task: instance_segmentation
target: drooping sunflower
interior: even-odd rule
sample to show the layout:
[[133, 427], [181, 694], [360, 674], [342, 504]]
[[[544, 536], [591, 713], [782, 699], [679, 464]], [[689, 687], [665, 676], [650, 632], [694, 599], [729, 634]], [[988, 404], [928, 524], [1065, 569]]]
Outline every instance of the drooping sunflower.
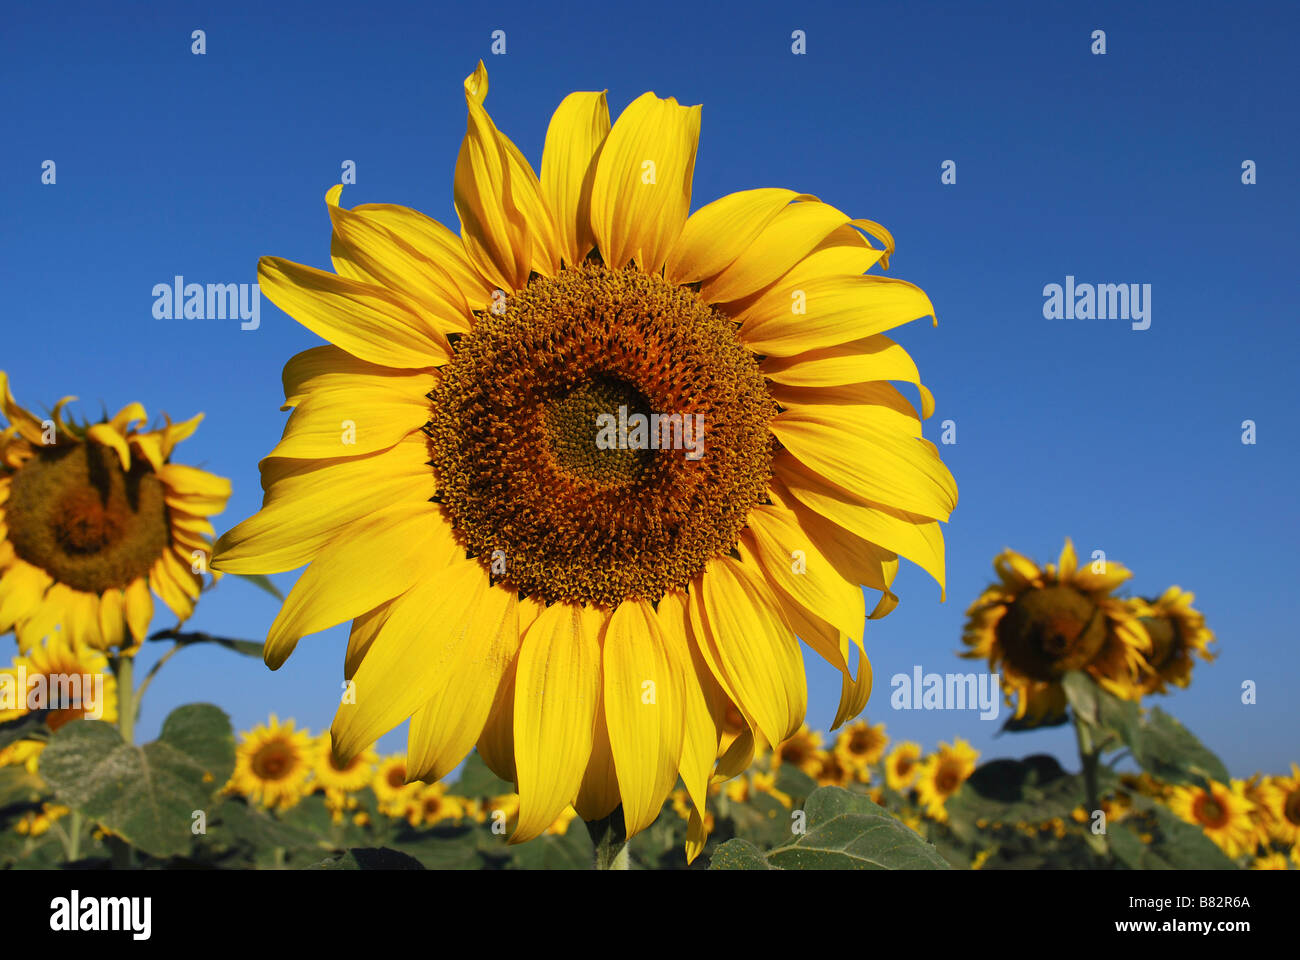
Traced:
[[296, 729], [292, 718], [282, 723], [272, 713], [267, 724], [260, 724], [249, 731], [241, 733], [240, 743], [237, 747], [235, 768], [226, 788], [228, 792], [238, 793], [270, 809], [285, 810], [295, 805], [310, 791], [309, 782], [312, 772], [312, 738], [306, 729]]
[[1195, 656], [1210, 662], [1217, 656], [1208, 648], [1215, 640], [1213, 632], [1206, 627], [1204, 615], [1191, 606], [1195, 595], [1175, 585], [1168, 588], [1158, 599], [1134, 598], [1131, 603], [1151, 641], [1152, 647], [1146, 658], [1148, 669], [1140, 680], [1143, 693], [1166, 692], [1166, 683], [1185, 688], [1189, 685]]
[[1206, 787], [1196, 786], [1171, 786], [1167, 803], [1172, 812], [1186, 822], [1200, 826], [1208, 837], [1229, 857], [1234, 858], [1256, 850], [1256, 838], [1251, 816], [1253, 805], [1244, 795], [1244, 783], [1238, 781], [1230, 786], [1211, 780]]
[[890, 789], [901, 793], [911, 787], [916, 777], [922, 752], [920, 744], [908, 741], [898, 743], [885, 759], [885, 770], [886, 782]]
[[[934, 312], [917, 287], [865, 271], [888, 262], [894, 243], [886, 229], [795, 191], [762, 188], [728, 195], [688, 216], [701, 110], [644, 93], [611, 125], [604, 92], [571, 93], [557, 108], [547, 133], [539, 176], [485, 111], [488, 76], [482, 64], [463, 84], [469, 118], [453, 181], [461, 235], [404, 206], [341, 206], [339, 186], [325, 195], [333, 227], [333, 273], [268, 257], [259, 263], [262, 292], [328, 343], [292, 358], [283, 372], [289, 418], [281, 442], [261, 465], [265, 507], [220, 539], [218, 569], [266, 574], [308, 565], [267, 635], [266, 662], [278, 668], [302, 636], [352, 620], [344, 674], [356, 683], [356, 703], [341, 706], [332, 729], [342, 759], [412, 716], [407, 752], [413, 779], [438, 780], [476, 745], [490, 769], [521, 791], [517, 842], [539, 835], [571, 804], [589, 821], [621, 807], [629, 836], [653, 822], [679, 774], [700, 811], [719, 750], [727, 700], [744, 715], [729, 773], [748, 765], [755, 741], [778, 745], [802, 725], [807, 692], [798, 637], [845, 676], [839, 723], [863, 709], [871, 675], [864, 656], [849, 664], [868, 616], [883, 616], [898, 602], [890, 587], [901, 554], [944, 582], [942, 522], [956, 505], [956, 485], [894, 381], [917, 384], [925, 417], [934, 407], [910, 357], [884, 332]], [[702, 819], [692, 818], [688, 854], [703, 845]], [[868, 607], [862, 585], [882, 594]]]
[[44, 421], [15, 403], [5, 373], [0, 370], [0, 410], [9, 424], [0, 434], [0, 632], [14, 630], [21, 651], [62, 629], [74, 642], [99, 649], [132, 652], [144, 638], [155, 609], [150, 590], [182, 621], [190, 616], [203, 584], [214, 531], [207, 518], [223, 510], [231, 490], [228, 480], [170, 460], [176, 446], [195, 431], [203, 415], [153, 430], [138, 427], [148, 419], [144, 407], [134, 402], [100, 424], [65, 421], [62, 408], [76, 397], [63, 397]]
[[1000, 582], [989, 587], [968, 609], [963, 641], [968, 648], [961, 656], [988, 660], [991, 669], [1001, 671], [1003, 692], [1009, 705], [1015, 698], [1015, 717], [1029, 723], [1054, 721], [1064, 715], [1066, 701], [1060, 678], [1070, 670], [1085, 670], [1114, 695], [1134, 700], [1141, 696], [1140, 678], [1146, 674], [1145, 656], [1152, 644], [1134, 608], [1111, 593], [1133, 575], [1124, 566], [1104, 560], [1100, 572], [1092, 565], [1080, 567], [1072, 542], [1067, 538], [1057, 566], [1049, 563], [1042, 567], [1013, 550], [1006, 550], [993, 560]]
[[948, 816], [946, 802], [974, 772], [979, 753], [961, 738], [954, 738], [952, 745], [940, 743], [938, 752], [927, 757], [919, 766], [916, 782], [918, 800], [925, 808], [926, 815], [941, 822], [947, 821]]
[[1300, 846], [1300, 765], [1292, 763], [1290, 776], [1271, 776], [1262, 790], [1271, 815], [1270, 822], [1273, 837], [1285, 844]]
[[355, 792], [371, 784], [377, 758], [373, 749], [366, 749], [355, 754], [347, 764], [341, 766], [336, 764], [328, 733], [323, 733], [313, 741], [312, 760], [312, 770], [315, 786], [323, 790], [345, 793]]
[[[117, 683], [103, 652], [75, 642], [70, 634], [57, 632], [15, 658], [11, 667], [0, 671], [0, 723], [8, 722], [33, 710], [47, 709], [45, 721], [51, 731], [56, 731], [73, 720], [88, 717], [112, 723], [117, 721]], [[0, 749], [0, 765], [23, 765], [35, 773], [43, 746], [43, 741], [19, 740]]]
[[835, 742], [834, 749], [844, 763], [855, 769], [863, 770], [880, 761], [889, 743], [889, 737], [884, 733], [885, 724], [872, 725], [864, 720], [849, 725], [841, 731]]

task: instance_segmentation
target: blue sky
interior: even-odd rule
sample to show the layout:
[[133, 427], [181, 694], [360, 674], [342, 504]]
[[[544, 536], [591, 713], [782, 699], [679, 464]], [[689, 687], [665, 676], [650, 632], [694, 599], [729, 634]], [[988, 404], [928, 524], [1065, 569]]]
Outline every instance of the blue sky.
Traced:
[[[867, 631], [878, 685], [866, 716], [927, 746], [959, 734], [990, 756], [1053, 752], [1073, 765], [1073, 737], [1066, 730], [1002, 736], [973, 713], [891, 711], [887, 681], [895, 672], [967, 670], [956, 656], [965, 608], [991, 577], [990, 559], [1005, 546], [1053, 560], [1065, 536], [1135, 570], [1134, 592], [1154, 595], [1173, 582], [1192, 590], [1221, 643], [1218, 662], [1197, 667], [1192, 688], [1161, 700], [1241, 774], [1282, 771], [1300, 757], [1295, 690], [1300, 681], [1295, 575], [1297, 440], [1296, 232], [1299, 204], [1294, 5], [1116, 4], [746, 4], [735, 11], [701, 3], [557, 11], [548, 4], [261, 4], [24, 5], [8, 10], [0, 46], [5, 148], [0, 152], [1, 262], [7, 295], [2, 361], [20, 401], [37, 409], [73, 392], [86, 416], [139, 399], [151, 413], [208, 416], [179, 457], [234, 480], [223, 531], [259, 507], [258, 461], [280, 437], [280, 370], [287, 357], [320, 341], [263, 300], [260, 329], [242, 332], [237, 320], [155, 320], [151, 289], [179, 274], [194, 282], [254, 282], [257, 257], [269, 254], [327, 267], [329, 230], [323, 197], [349, 159], [358, 170], [343, 203], [406, 203], [455, 227], [450, 183], [465, 117], [461, 81], [481, 56], [488, 62], [492, 116], [536, 165], [551, 110], [571, 90], [608, 88], [613, 112], [647, 89], [704, 107], [693, 207], [739, 188], [786, 185], [888, 226], [899, 244], [890, 273], [922, 285], [937, 307], [940, 325], [916, 324], [900, 332], [939, 403], [926, 435], [938, 441], [941, 420], [955, 420], [958, 443], [941, 447], [962, 495], [948, 530], [949, 600], [914, 566], [899, 575], [900, 609]], [[200, 699], [222, 705], [244, 729], [276, 711], [318, 729], [328, 725], [339, 690], [345, 628], [306, 638], [280, 672], [220, 650], [189, 649], [169, 663], [149, 692], [139, 732], [151, 737], [171, 707]], [[1151, 284], [1151, 328], [1135, 332], [1125, 320], [1044, 320], [1043, 287], [1071, 275], [1080, 282]], [[246, 583], [228, 579], [199, 607], [194, 627], [261, 640], [278, 604]], [[839, 681], [810, 655], [810, 725], [825, 729], [833, 716]], [[489, 54], [493, 30], [506, 31], [506, 55]], [[1240, 704], [1244, 680], [1258, 684], [1257, 704]], [[1091, 54], [1093, 30], [1106, 30], [1106, 55]], [[1244, 419], [1257, 422], [1257, 444], [1240, 442]], [[791, 54], [793, 30], [806, 31], [807, 54]], [[956, 161], [957, 183], [940, 183], [942, 161]], [[206, 54], [190, 53], [194, 29], [206, 31]], [[1242, 161], [1256, 162], [1257, 184], [1241, 183]], [[41, 184], [41, 162], [53, 159], [57, 183]]]

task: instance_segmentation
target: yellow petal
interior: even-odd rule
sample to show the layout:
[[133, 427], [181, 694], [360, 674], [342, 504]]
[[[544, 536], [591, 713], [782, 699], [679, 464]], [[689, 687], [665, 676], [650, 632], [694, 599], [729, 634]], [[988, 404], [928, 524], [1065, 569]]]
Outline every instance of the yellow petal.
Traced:
[[430, 321], [441, 333], [466, 332], [471, 328], [472, 318], [466, 298], [449, 273], [434, 261], [420, 255], [380, 222], [361, 211], [349, 210], [338, 205], [343, 186], [337, 185], [326, 194], [327, 206], [335, 232], [332, 249], [336, 268], [341, 275], [401, 292], [418, 306], [421, 316]]
[[363, 283], [275, 257], [264, 257], [259, 260], [258, 272], [261, 291], [278, 307], [308, 329], [355, 356], [372, 363], [403, 369], [416, 369], [440, 365], [450, 360], [451, 352], [446, 337], [397, 294], [381, 286]]
[[7, 373], [0, 369], [0, 410], [20, 435], [32, 444], [42, 444], [43, 432], [41, 421], [16, 403], [10, 388]]
[[661, 599], [657, 611], [667, 653], [673, 669], [680, 672], [683, 678], [684, 712], [683, 742], [679, 767], [681, 778], [695, 808], [701, 811], [705, 809], [709, 778], [718, 753], [726, 705], [725, 698], [700, 654], [691, 636], [685, 595], [670, 592]]
[[[516, 667], [518, 661], [517, 656], [508, 666], [499, 686], [487, 721], [476, 745], [478, 753], [490, 770], [501, 779], [512, 784], [517, 780], [514, 758], [513, 716]], [[528, 601], [524, 600], [519, 603], [521, 638], [526, 630], [523, 620], [523, 610]]]
[[278, 669], [291, 653], [300, 637], [323, 630], [359, 615], [407, 590], [426, 571], [428, 543], [436, 541], [439, 527], [445, 523], [434, 503], [400, 503], [354, 521], [329, 542], [298, 580], [270, 628], [264, 648], [264, 660], [273, 669]]
[[607, 266], [618, 270], [634, 259], [642, 273], [658, 273], [687, 221], [700, 128], [701, 106], [682, 107], [674, 98], [661, 99], [648, 91], [629, 104], [614, 124], [597, 159], [591, 199], [591, 218], [596, 243]]
[[874, 381], [910, 382], [917, 385], [922, 397], [922, 416], [927, 419], [934, 410], [933, 398], [922, 384], [914, 362], [904, 348], [883, 335], [875, 335], [851, 342], [813, 350], [790, 357], [770, 357], [760, 366], [765, 376], [779, 383], [797, 387], [820, 387]]
[[0, 579], [0, 631], [9, 631], [18, 623], [28, 618], [39, 608], [46, 593], [54, 581], [44, 570], [19, 560], [7, 568]]
[[595, 173], [595, 160], [611, 127], [605, 92], [574, 92], [565, 97], [554, 112], [547, 130], [541, 168], [541, 184], [542, 192], [555, 218], [561, 240], [564, 259], [570, 265], [579, 264], [595, 244], [591, 223], [591, 196]]
[[802, 723], [806, 707], [806, 683], [798, 644], [768, 587], [733, 558], [723, 556], [709, 561], [701, 577], [702, 589], [692, 606], [692, 627], [703, 656], [726, 690], [733, 693], [736, 705], [747, 714], [769, 742], [780, 743], [794, 733]]
[[669, 654], [669, 640], [662, 630], [654, 609], [647, 601], [625, 600], [613, 613], [608, 626], [603, 649], [604, 703], [610, 743], [622, 798], [625, 824], [629, 838], [655, 821], [675, 781], [682, 750], [685, 704], [684, 663]]
[[[841, 673], [842, 685], [841, 696], [836, 716], [831, 729], [836, 729], [845, 722], [859, 715], [865, 708], [871, 693], [873, 676], [870, 662], [865, 653], [860, 653], [856, 677], [851, 676], [847, 669]], [[846, 659], [849, 653], [847, 636], [842, 643], [842, 649]]]
[[182, 464], [167, 463], [156, 473], [167, 489], [165, 497], [169, 505], [183, 508], [187, 512], [206, 516], [223, 510], [230, 495], [231, 487], [229, 479], [211, 474], [197, 468]]
[[732, 263], [751, 244], [778, 213], [795, 199], [815, 199], [791, 190], [775, 188], [761, 188], [732, 193], [702, 207], [688, 218], [678, 238], [671, 248], [665, 267], [665, 276], [671, 283], [682, 284], [702, 281], [714, 277]]
[[462, 236], [468, 254], [485, 277], [508, 291], [522, 289], [533, 270], [552, 276], [559, 268], [560, 244], [556, 227], [541, 193], [541, 187], [530, 165], [511, 141], [499, 132], [482, 104], [488, 92], [488, 75], [481, 61], [475, 73], [466, 78], [464, 85], [468, 113], [467, 130], [457, 161], [454, 179], [454, 203], [462, 225]]
[[130, 647], [131, 643], [127, 642], [126, 629], [126, 603], [123, 591], [116, 589], [110, 589], [105, 591], [99, 599], [99, 621], [100, 633], [106, 649], [117, 647]]
[[[468, 627], [459, 635], [449, 629], [448, 634], [456, 637], [454, 659], [442, 672], [446, 676], [435, 676], [426, 688], [438, 690], [412, 718], [408, 741], [408, 775], [411, 779], [438, 780], [455, 768], [471, 750], [483, 731], [503, 676], [517, 653], [519, 638], [516, 594], [512, 589], [489, 585], [486, 594], [476, 601]], [[428, 638], [419, 639], [418, 656], [425, 657]], [[484, 582], [488, 580], [487, 571], [475, 562], [479, 566]], [[397, 681], [411, 683], [409, 675]]]
[[511, 842], [522, 842], [540, 835], [575, 798], [592, 752], [597, 705], [601, 687], [599, 643], [585, 630], [581, 608], [559, 601], [546, 609], [525, 635], [517, 660], [514, 711], [514, 749], [520, 799], [519, 821]]
[[147, 582], [144, 578], [137, 578], [128, 585], [125, 591], [125, 601], [126, 619], [131, 635], [136, 642], [144, 641], [153, 617], [154, 609]]
[[124, 436], [107, 424], [96, 424], [89, 427], [86, 432], [88, 438], [103, 446], [110, 448], [117, 453], [123, 470], [128, 472], [130, 468], [130, 454]]
[[274, 457], [322, 459], [353, 456], [390, 448], [425, 424], [429, 417], [429, 401], [426, 395], [434, 381], [425, 371], [410, 372], [371, 367], [315, 376], [304, 383], [294, 397], [295, 407], [285, 427], [282, 440], [268, 455]]
[[163, 435], [157, 432], [134, 434], [129, 438], [129, 446], [157, 472], [161, 470], [166, 459], [163, 447]]
[[176, 445], [183, 441], [193, 434], [204, 418], [204, 414], [200, 413], [188, 420], [175, 423], [169, 422], [163, 430], [162, 448], [165, 459], [170, 456]]

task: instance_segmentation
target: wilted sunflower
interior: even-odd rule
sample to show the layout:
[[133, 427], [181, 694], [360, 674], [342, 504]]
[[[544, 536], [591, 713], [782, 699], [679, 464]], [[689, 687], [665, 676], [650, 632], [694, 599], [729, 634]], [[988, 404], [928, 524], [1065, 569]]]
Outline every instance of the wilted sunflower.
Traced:
[[1141, 696], [1139, 681], [1147, 666], [1142, 654], [1150, 650], [1150, 640], [1133, 607], [1111, 593], [1132, 574], [1118, 563], [1106, 562], [1100, 573], [1091, 566], [1080, 567], [1071, 541], [1067, 537], [1057, 565], [1049, 564], [1042, 567], [1013, 550], [1006, 550], [993, 560], [1000, 582], [989, 587], [968, 609], [963, 641], [969, 648], [961, 656], [988, 660], [991, 669], [1001, 670], [1003, 691], [1009, 705], [1016, 698], [1015, 718], [1047, 722], [1063, 717], [1067, 700], [1059, 679], [1070, 670], [1087, 670], [1107, 691], [1130, 700]]
[[947, 820], [946, 802], [974, 772], [979, 753], [961, 738], [954, 738], [953, 744], [940, 743], [938, 752], [927, 757], [920, 765], [917, 776], [916, 785], [919, 801], [925, 808], [926, 814], [933, 819], [943, 822]]
[[312, 772], [312, 739], [305, 729], [296, 729], [293, 719], [280, 723], [276, 715], [272, 713], [268, 723], [241, 734], [241, 741], [236, 750], [236, 765], [226, 791], [240, 794], [266, 807], [283, 810], [296, 805], [309, 791], [308, 782]]
[[144, 638], [154, 611], [150, 588], [182, 621], [191, 615], [202, 586], [214, 530], [206, 518], [223, 510], [230, 493], [230, 481], [169, 460], [177, 444], [194, 433], [203, 415], [151, 431], [136, 427], [148, 419], [141, 404], [132, 403], [101, 424], [77, 424], [63, 420], [63, 407], [75, 397], [62, 398], [44, 422], [15, 403], [5, 373], [0, 370], [0, 404], [8, 425], [0, 434], [0, 631], [13, 630], [23, 651], [61, 628], [77, 643], [101, 649], [134, 649]]
[[1152, 647], [1146, 658], [1148, 668], [1140, 684], [1144, 693], [1165, 692], [1167, 682], [1183, 688], [1189, 685], [1195, 655], [1210, 662], [1216, 657], [1208, 648], [1215, 639], [1213, 632], [1206, 627], [1204, 615], [1191, 606], [1195, 594], [1182, 590], [1176, 585], [1168, 588], [1159, 598], [1152, 600], [1134, 598], [1131, 603], [1151, 641]]
[[[797, 635], [845, 676], [840, 720], [861, 710], [871, 676], [863, 657], [854, 677], [848, 656], [868, 617], [888, 613], [899, 554], [944, 580], [941, 522], [955, 506], [956, 488], [934, 445], [921, 438], [921, 417], [889, 381], [921, 382], [911, 358], [883, 332], [934, 312], [917, 287], [864, 271], [888, 263], [894, 241], [884, 228], [792, 190], [760, 189], [731, 194], [688, 215], [702, 108], [644, 93], [611, 125], [604, 92], [571, 93], [552, 116], [538, 176], [484, 109], [489, 78], [482, 64], [463, 84], [470, 118], [453, 177], [460, 236], [410, 208], [382, 204], [343, 208], [337, 186], [325, 196], [333, 227], [333, 273], [267, 257], [258, 266], [263, 293], [329, 344], [293, 357], [283, 372], [289, 423], [262, 469], [264, 509], [221, 538], [217, 566], [226, 571], [271, 573], [308, 565], [267, 635], [266, 662], [278, 668], [302, 636], [353, 620], [344, 673], [356, 682], [355, 704], [342, 705], [331, 728], [343, 759], [410, 717], [409, 766], [413, 779], [440, 779], [476, 745], [492, 771], [519, 786], [521, 808], [515, 842], [539, 835], [572, 802], [585, 820], [603, 819], [621, 804], [629, 836], [653, 822], [679, 773], [699, 810], [717, 756], [728, 699], [746, 719], [732, 768], [747, 765], [755, 740], [778, 745], [802, 725], [807, 691]], [[693, 817], [688, 853], [702, 845], [702, 821]], [[882, 593], [874, 609], [865, 604], [862, 584]], [[920, 386], [923, 415], [933, 412], [931, 394]]]
[[921, 745], [908, 741], [897, 744], [885, 759], [885, 771], [886, 781], [889, 788], [900, 793], [911, 787], [916, 777], [922, 750]]
[[871, 725], [864, 720], [852, 724], [843, 729], [835, 741], [834, 750], [844, 763], [855, 769], [863, 770], [879, 761], [889, 744], [889, 737], [884, 733], [885, 724]]
[[1205, 788], [1198, 786], [1171, 786], [1167, 803], [1172, 812], [1186, 822], [1200, 826], [1208, 837], [1220, 847], [1227, 856], [1233, 858], [1256, 850], [1256, 838], [1251, 816], [1253, 805], [1244, 795], [1244, 783], [1238, 781], [1230, 786], [1211, 780]]
[[[117, 721], [117, 684], [104, 653], [74, 642], [69, 634], [56, 633], [15, 658], [11, 667], [0, 671], [0, 724], [26, 714], [32, 709], [50, 709], [44, 720], [51, 731], [56, 731], [73, 720], [88, 717], [112, 723]], [[0, 765], [23, 765], [35, 773], [44, 741], [20, 740], [0, 749]]]
[[329, 733], [323, 733], [314, 740], [311, 760], [315, 786], [323, 790], [347, 793], [358, 791], [371, 784], [377, 757], [373, 749], [366, 749], [355, 754], [348, 763], [341, 766], [335, 763]]

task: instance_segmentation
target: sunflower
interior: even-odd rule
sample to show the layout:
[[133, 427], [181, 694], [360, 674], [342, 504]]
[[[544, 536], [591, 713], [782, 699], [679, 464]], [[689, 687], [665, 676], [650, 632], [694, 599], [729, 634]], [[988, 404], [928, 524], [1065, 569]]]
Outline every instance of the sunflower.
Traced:
[[328, 792], [348, 793], [358, 791], [371, 784], [377, 757], [372, 748], [356, 753], [345, 766], [335, 765], [329, 734], [323, 732], [313, 743], [311, 758], [314, 786]]
[[446, 794], [446, 787], [442, 783], [424, 784], [416, 782], [414, 791], [406, 798], [404, 814], [411, 827], [432, 826], [445, 820], [458, 820], [464, 818], [467, 812], [464, 799]]
[[884, 732], [885, 724], [871, 725], [865, 721], [859, 721], [850, 725], [841, 731], [835, 742], [834, 751], [846, 765], [858, 770], [865, 770], [871, 765], [879, 762], [889, 744], [889, 738]]
[[954, 738], [952, 746], [941, 742], [938, 752], [929, 756], [919, 766], [916, 784], [919, 802], [924, 805], [926, 814], [933, 819], [943, 822], [947, 820], [946, 801], [957, 792], [974, 771], [979, 753], [961, 738]]
[[912, 786], [918, 772], [922, 749], [920, 745], [914, 742], [907, 741], [898, 743], [885, 759], [885, 774], [887, 784], [891, 790], [902, 793]]
[[176, 445], [193, 433], [203, 416], [148, 431], [136, 427], [147, 419], [143, 406], [134, 402], [100, 424], [78, 424], [64, 420], [63, 407], [75, 397], [62, 398], [44, 422], [15, 403], [5, 373], [0, 370], [0, 410], [9, 424], [0, 434], [0, 631], [14, 630], [21, 651], [62, 628], [75, 642], [99, 649], [132, 652], [144, 638], [154, 611], [150, 588], [181, 621], [189, 618], [202, 587], [214, 530], [206, 518], [221, 511], [230, 495], [230, 481], [170, 460]]
[[1158, 598], [1151, 600], [1136, 598], [1130, 602], [1153, 644], [1147, 659], [1149, 668], [1141, 683], [1143, 693], [1166, 692], [1166, 683], [1186, 688], [1189, 684], [1195, 655], [1208, 662], [1217, 656], [1207, 648], [1215, 641], [1214, 633], [1205, 626], [1205, 617], [1191, 606], [1195, 595], [1176, 586], [1170, 587]]
[[968, 610], [963, 639], [968, 648], [961, 656], [988, 660], [991, 669], [1001, 669], [1004, 694], [1009, 704], [1016, 698], [1015, 718], [1048, 723], [1064, 716], [1066, 701], [1060, 679], [1067, 671], [1085, 669], [1109, 692], [1131, 700], [1141, 697], [1139, 678], [1148, 670], [1143, 655], [1151, 649], [1151, 641], [1134, 608], [1111, 593], [1132, 574], [1118, 563], [1105, 563], [1100, 573], [1091, 566], [1080, 568], [1072, 542], [1067, 537], [1057, 565], [1042, 566], [1009, 549], [993, 560], [1000, 582], [989, 587]]
[[[888, 263], [894, 241], [884, 228], [787, 189], [734, 192], [688, 216], [702, 108], [644, 93], [611, 125], [604, 92], [571, 93], [548, 127], [539, 177], [484, 109], [489, 78], [482, 64], [463, 84], [469, 118], [453, 181], [461, 235], [401, 205], [341, 206], [341, 185], [327, 191], [334, 273], [268, 257], [258, 264], [262, 292], [328, 343], [293, 357], [283, 372], [289, 418], [281, 441], [261, 464], [265, 507], [220, 539], [216, 567], [229, 572], [272, 573], [308, 565], [267, 634], [266, 662], [278, 669], [302, 636], [352, 620], [345, 672], [359, 695], [335, 714], [334, 746], [344, 759], [411, 716], [407, 755], [414, 779], [438, 780], [477, 744], [487, 765], [521, 792], [516, 843], [540, 834], [572, 803], [585, 820], [603, 819], [621, 804], [629, 836], [652, 823], [679, 775], [701, 811], [730, 700], [746, 720], [727, 769], [744, 769], [758, 743], [779, 744], [800, 729], [807, 702], [799, 638], [844, 675], [841, 720], [860, 711], [869, 691], [869, 664], [849, 665], [867, 618], [884, 616], [898, 601], [890, 589], [901, 554], [944, 582], [942, 522], [956, 505], [956, 486], [914, 409], [890, 381], [917, 384], [925, 417], [934, 407], [910, 357], [883, 332], [935, 312], [919, 288], [864, 271]], [[693, 817], [689, 854], [702, 845], [702, 820]], [[881, 593], [874, 607], [866, 605], [862, 585]]]
[[1276, 776], [1269, 778], [1263, 793], [1271, 816], [1270, 820], [1273, 837], [1285, 844], [1300, 846], [1300, 765], [1292, 763], [1290, 776]]
[[[117, 684], [104, 653], [74, 642], [71, 635], [58, 632], [16, 657], [11, 667], [0, 671], [0, 723], [8, 722], [33, 710], [49, 709], [44, 722], [54, 732], [73, 720], [86, 716], [112, 723], [117, 720]], [[0, 765], [22, 765], [35, 774], [44, 742], [21, 739], [0, 750]]]
[[1289, 869], [1288, 862], [1286, 854], [1279, 852], [1268, 852], [1253, 859], [1249, 869], [1256, 870], [1280, 870], [1284, 871]]
[[406, 757], [398, 756], [391, 756], [381, 759], [375, 769], [371, 785], [377, 799], [379, 810], [391, 816], [402, 816], [410, 799], [419, 791], [420, 785], [418, 781], [408, 782]]
[[296, 805], [310, 790], [308, 783], [313, 771], [312, 757], [313, 747], [312, 738], [305, 729], [296, 729], [293, 719], [280, 723], [276, 714], [271, 714], [268, 723], [241, 734], [241, 741], [237, 748], [235, 769], [226, 788], [228, 792], [237, 793], [268, 808], [282, 810]]
[[1231, 858], [1255, 851], [1256, 843], [1255, 830], [1251, 819], [1252, 803], [1244, 796], [1244, 784], [1239, 781], [1230, 786], [1211, 780], [1207, 787], [1193, 786], [1171, 786], [1167, 803], [1172, 812], [1186, 822], [1200, 826], [1208, 837]]
[[771, 759], [771, 768], [774, 773], [787, 764], [811, 776], [815, 776], [821, 765], [819, 755], [822, 739], [819, 732], [811, 730], [804, 724], [795, 734], [784, 741], [774, 750]]
[[859, 769], [845, 763], [842, 757], [835, 750], [819, 750], [816, 755], [817, 768], [813, 778], [819, 786], [834, 786], [845, 787], [859, 778], [865, 783], [870, 780], [870, 772], [866, 769]]

